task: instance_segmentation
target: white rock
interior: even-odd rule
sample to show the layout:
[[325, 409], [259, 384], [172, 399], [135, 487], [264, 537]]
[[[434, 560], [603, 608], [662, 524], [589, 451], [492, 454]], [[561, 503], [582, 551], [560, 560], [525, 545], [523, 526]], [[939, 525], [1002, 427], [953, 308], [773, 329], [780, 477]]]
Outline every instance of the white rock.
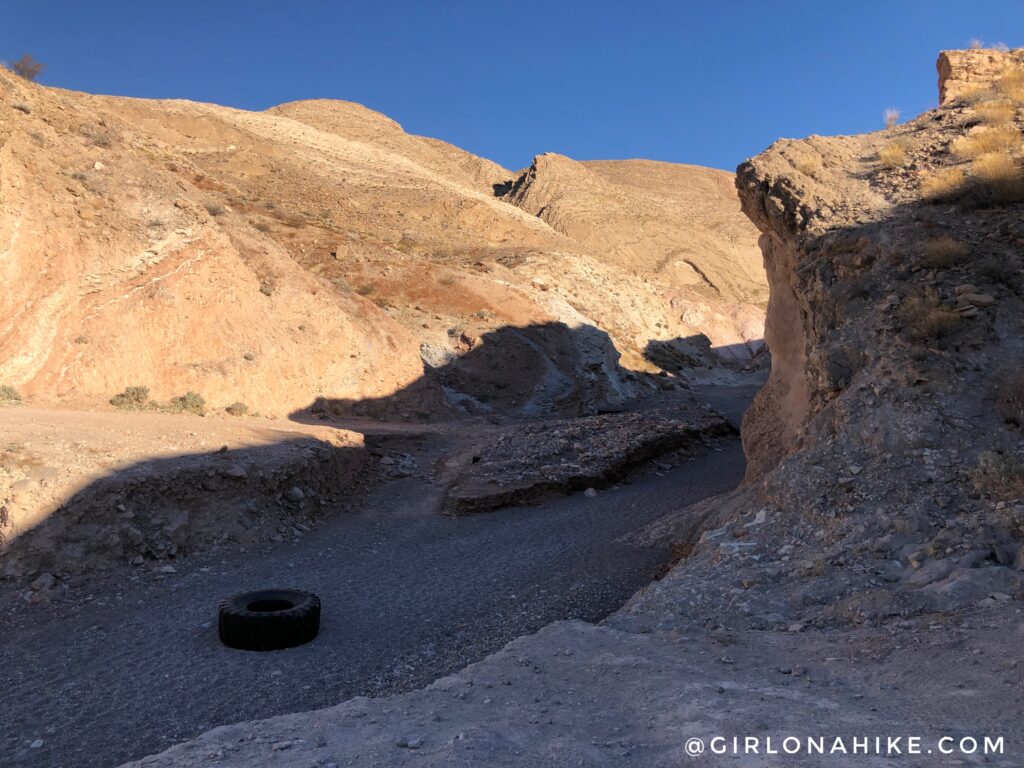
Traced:
[[598, 492], [592, 486], [584, 491], [584, 496], [588, 498], [593, 498], [597, 496]]

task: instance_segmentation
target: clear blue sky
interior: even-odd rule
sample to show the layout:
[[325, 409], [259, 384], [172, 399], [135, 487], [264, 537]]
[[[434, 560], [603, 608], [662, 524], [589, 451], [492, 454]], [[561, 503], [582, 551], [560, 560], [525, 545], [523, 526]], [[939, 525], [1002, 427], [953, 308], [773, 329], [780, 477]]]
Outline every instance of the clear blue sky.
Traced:
[[48, 65], [40, 82], [85, 91], [145, 97], [182, 97], [255, 110], [301, 98], [326, 97], [357, 101], [397, 119], [407, 131], [441, 138], [514, 169], [527, 165], [534, 154], [553, 150], [580, 159], [641, 157], [730, 168], [779, 137], [858, 132], [880, 128], [883, 108], [894, 106], [911, 116], [936, 104], [935, 61], [939, 49], [966, 47], [970, 38], [1024, 45], [1024, 1], [966, 0], [815, 0], [648, 2], [642, 0], [422, 2], [291, 0], [0, 0], [0, 58], [11, 60], [28, 51]]

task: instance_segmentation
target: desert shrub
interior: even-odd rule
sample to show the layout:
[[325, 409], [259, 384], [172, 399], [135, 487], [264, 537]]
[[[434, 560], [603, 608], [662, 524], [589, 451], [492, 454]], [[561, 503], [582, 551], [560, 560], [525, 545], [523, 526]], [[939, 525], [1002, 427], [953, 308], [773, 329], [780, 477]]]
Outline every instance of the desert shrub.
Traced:
[[998, 414], [1005, 422], [1019, 426], [1024, 426], [1024, 370], [1017, 370], [1001, 374], [997, 381], [995, 392], [996, 409]]
[[998, 453], [994, 451], [985, 451], [979, 457], [978, 463], [970, 473], [970, 478], [976, 491], [993, 498], [1002, 500], [1019, 498], [1024, 495], [1024, 460], [1018, 455], [1011, 453]]
[[30, 105], [24, 102], [16, 102], [11, 106], [15, 109], [25, 114], [30, 114], [32, 110]]
[[29, 81], [35, 81], [46, 66], [37, 61], [29, 54], [24, 54], [9, 66], [10, 70], [20, 77]]
[[997, 81], [996, 86], [998, 91], [1015, 103], [1024, 103], [1024, 69], [1020, 68], [1015, 68], [1008, 71]]
[[888, 142], [881, 147], [878, 152], [879, 163], [886, 168], [895, 168], [905, 166], [907, 159], [907, 155], [908, 143], [903, 139], [895, 139]]
[[110, 148], [113, 144], [116, 138], [114, 132], [104, 125], [95, 125], [87, 123], [79, 127], [79, 133], [91, 145], [102, 148]]
[[84, 335], [78, 335], [74, 340], [74, 344], [89, 344], [89, 338]]
[[892, 128], [897, 125], [900, 117], [900, 110], [893, 107], [889, 107], [884, 110], [883, 115], [885, 126], [887, 128]]
[[8, 405], [13, 404], [19, 404], [22, 400], [20, 393], [12, 386], [5, 384], [0, 384], [0, 404], [4, 404]]
[[976, 192], [981, 201], [997, 204], [1007, 204], [1024, 200], [1024, 176], [1018, 163], [1012, 156], [999, 152], [993, 152], [981, 156], [974, 160], [971, 167], [972, 175], [976, 183]]
[[206, 403], [203, 397], [197, 393], [190, 391], [183, 395], [173, 398], [168, 405], [168, 410], [174, 413], [192, 413], [198, 415], [204, 415]]
[[448, 287], [455, 285], [457, 281], [454, 276], [446, 274], [447, 275], [442, 275], [436, 278], [436, 282], [440, 285]]
[[947, 167], [932, 172], [921, 180], [919, 188], [922, 195], [927, 199], [935, 202], [952, 199], [963, 191], [966, 178], [964, 171], [957, 167]]
[[976, 114], [982, 121], [990, 125], [1002, 125], [1012, 122], [1016, 115], [1016, 108], [1013, 103], [1007, 100], [1000, 99], [980, 102], [974, 108]]
[[242, 416], [247, 415], [249, 411], [248, 407], [244, 402], [236, 401], [225, 408], [225, 410], [229, 415], [236, 416]]
[[367, 297], [373, 294], [376, 289], [376, 283], [370, 282], [356, 288], [355, 293], [361, 296]]
[[960, 316], [952, 309], [942, 305], [936, 293], [930, 289], [924, 293], [908, 297], [901, 306], [900, 314], [904, 330], [913, 339], [923, 342], [934, 341], [948, 336], [956, 327]]
[[951, 145], [951, 150], [954, 155], [967, 159], [971, 159], [995, 152], [1008, 153], [1021, 148], [1022, 140], [1020, 132], [1011, 124], [991, 127], [982, 127], [954, 140]]
[[226, 211], [225, 207], [215, 202], [209, 202], [204, 204], [205, 209], [211, 216], [216, 217], [223, 215]]
[[110, 404], [117, 408], [130, 411], [145, 410], [152, 408], [154, 404], [150, 398], [150, 392], [148, 387], [142, 386], [129, 386], [122, 392], [110, 399]]
[[961, 262], [970, 252], [970, 247], [948, 235], [944, 235], [927, 241], [922, 245], [922, 261], [925, 266], [940, 269], [950, 268]]
[[257, 222], [253, 224], [253, 225], [256, 230], [262, 233], [268, 233], [272, 231], [272, 227], [268, 223], [264, 222]]

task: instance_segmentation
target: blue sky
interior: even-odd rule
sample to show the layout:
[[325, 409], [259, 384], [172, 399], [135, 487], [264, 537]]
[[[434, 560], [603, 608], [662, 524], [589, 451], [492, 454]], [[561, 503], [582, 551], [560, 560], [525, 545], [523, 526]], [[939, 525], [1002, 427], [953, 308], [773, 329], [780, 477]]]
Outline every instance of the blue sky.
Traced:
[[970, 38], [1024, 45], [1024, 2], [926, 0], [671, 2], [534, 2], [527, 0], [460, 2], [326, 2], [322, 0], [177, 0], [165, 3], [146, 0], [0, 0], [0, 58], [11, 60], [28, 51], [48, 65], [40, 82], [85, 91], [146, 97], [182, 97], [255, 110], [301, 98], [325, 97], [356, 101], [390, 115], [411, 132], [442, 138], [515, 170], [529, 163], [534, 154], [553, 150], [580, 159], [641, 157], [730, 168], [780, 137], [859, 132], [881, 127], [883, 109], [894, 105], [910, 116], [936, 105], [935, 60], [939, 49], [966, 47]]

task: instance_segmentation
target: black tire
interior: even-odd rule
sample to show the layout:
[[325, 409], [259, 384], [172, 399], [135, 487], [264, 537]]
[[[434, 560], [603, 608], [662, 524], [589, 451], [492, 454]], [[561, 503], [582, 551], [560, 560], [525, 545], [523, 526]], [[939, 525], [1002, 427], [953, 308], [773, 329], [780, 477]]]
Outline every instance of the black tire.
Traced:
[[320, 599], [313, 594], [297, 590], [264, 590], [239, 594], [222, 601], [219, 607], [219, 635], [222, 642], [229, 647], [243, 650], [262, 651], [285, 649], [309, 642], [317, 636], [319, 629], [321, 606]]

